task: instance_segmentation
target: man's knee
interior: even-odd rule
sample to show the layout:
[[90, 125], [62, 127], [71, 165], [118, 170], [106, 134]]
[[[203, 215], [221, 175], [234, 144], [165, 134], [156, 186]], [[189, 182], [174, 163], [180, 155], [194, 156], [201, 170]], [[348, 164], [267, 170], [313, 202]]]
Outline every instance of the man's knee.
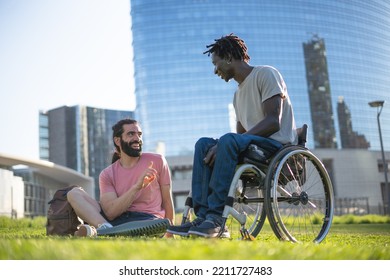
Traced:
[[85, 195], [86, 193], [83, 189], [83, 188], [78, 186], [74, 188], [67, 193], [67, 199], [71, 204], [79, 198]]
[[220, 137], [218, 144], [219, 146], [230, 145], [237, 142], [237, 138], [238, 134], [234, 133], [227, 133]]
[[199, 139], [198, 140], [195, 145], [195, 149], [197, 150], [201, 149], [201, 151], [204, 147], [208, 147], [207, 148], [211, 145], [216, 143], [216, 140], [212, 138], [207, 137], [203, 137]]

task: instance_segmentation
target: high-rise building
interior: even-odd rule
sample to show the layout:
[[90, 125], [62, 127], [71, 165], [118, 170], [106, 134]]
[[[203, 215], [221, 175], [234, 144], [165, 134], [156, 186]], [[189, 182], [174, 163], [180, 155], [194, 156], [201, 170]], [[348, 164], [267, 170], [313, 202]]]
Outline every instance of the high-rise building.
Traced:
[[351, 114], [348, 107], [345, 102], [344, 98], [340, 95], [337, 107], [338, 117], [340, 132], [341, 146], [343, 149], [354, 148], [367, 149], [370, 147], [370, 143], [366, 140], [365, 136], [360, 134], [353, 130]]
[[[40, 151], [42, 158], [77, 171], [83, 174], [94, 178], [95, 182], [95, 186], [99, 186], [99, 175], [101, 171], [111, 163], [111, 159], [114, 149], [112, 138], [112, 126], [119, 120], [123, 118], [134, 118], [134, 112], [130, 111], [122, 111], [96, 108], [84, 106], [64, 106], [44, 112], [40, 112]], [[95, 187], [95, 197], [99, 199], [99, 188]]]
[[[226, 83], [213, 74], [213, 66], [210, 59], [202, 53], [208, 44], [213, 43], [215, 39], [232, 32], [246, 41], [252, 65], [268, 64], [277, 67], [285, 78], [293, 106], [298, 127], [305, 123], [309, 125], [308, 147], [336, 147], [336, 143], [341, 143], [338, 116], [332, 109], [337, 107], [338, 96], [344, 96], [348, 103], [354, 129], [366, 137], [373, 151], [380, 149], [375, 109], [369, 107], [368, 102], [375, 100], [387, 100], [390, 89], [390, 2], [373, 0], [340, 1], [336, 0], [321, 1], [303, 0], [296, 1], [248, 0], [239, 2], [223, 0], [208, 1], [198, 0], [148, 0], [131, 0], [131, 10], [135, 76], [135, 91], [137, 100], [136, 117], [142, 124], [145, 137], [145, 149], [155, 149], [163, 142], [167, 156], [192, 154], [194, 144], [199, 137], [206, 136], [218, 137], [230, 130], [229, 107], [237, 85], [234, 81]], [[326, 41], [326, 71], [325, 98], [316, 100], [318, 107], [312, 108], [309, 94], [311, 81], [307, 80], [303, 44], [310, 44], [315, 33], [320, 40], [311, 47], [321, 46]], [[386, 143], [390, 143], [390, 106], [386, 102], [381, 117], [382, 133], [386, 150], [390, 149]], [[312, 119], [312, 113], [319, 116]]]
[[336, 134], [332, 104], [332, 100], [326, 55], [325, 40], [315, 35], [311, 40], [306, 43], [303, 43], [303, 49], [306, 73], [306, 79], [309, 97], [314, 143], [314, 148], [337, 148]]

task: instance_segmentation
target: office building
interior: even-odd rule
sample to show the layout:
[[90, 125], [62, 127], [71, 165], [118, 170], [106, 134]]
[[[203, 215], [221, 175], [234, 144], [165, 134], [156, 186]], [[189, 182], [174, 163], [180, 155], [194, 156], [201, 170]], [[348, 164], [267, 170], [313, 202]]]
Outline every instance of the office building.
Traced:
[[306, 73], [306, 79], [309, 97], [314, 143], [314, 148], [337, 148], [336, 134], [335, 127], [329, 78], [325, 44], [324, 40], [315, 35], [311, 40], [306, 43], [303, 43], [303, 49]]
[[[298, 127], [305, 123], [309, 125], [309, 147], [314, 148], [317, 143], [313, 129], [321, 125], [330, 125], [321, 129], [327, 134], [319, 147], [334, 147], [341, 142], [336, 110], [339, 95], [344, 96], [350, 110], [354, 129], [366, 137], [373, 150], [380, 150], [375, 110], [367, 105], [371, 100], [387, 100], [390, 84], [390, 3], [385, 1], [340, 1], [336, 0], [322, 1], [303, 0], [297, 1], [248, 0], [241, 2], [221, 0], [210, 1], [190, 0], [147, 1], [131, 0], [131, 8], [135, 77], [135, 90], [137, 101], [136, 116], [142, 123], [145, 135], [145, 149], [155, 149], [158, 143], [165, 142], [166, 155], [178, 155], [191, 154], [195, 140], [202, 136], [218, 137], [229, 130], [229, 107], [237, 84], [233, 81], [226, 83], [214, 75], [210, 58], [203, 54], [207, 45], [213, 43], [214, 39], [233, 32], [244, 39], [248, 47], [252, 65], [263, 64], [273, 65], [280, 70], [286, 81], [293, 105]], [[322, 102], [324, 117], [323, 123], [319, 124], [311, 116], [317, 108], [311, 108], [303, 44], [311, 44], [314, 38], [318, 38], [317, 46], [326, 45], [323, 55], [326, 59], [327, 89], [326, 104]], [[384, 143], [390, 143], [390, 109], [385, 108], [381, 114]]]
[[[346, 1], [332, 0], [324, 1], [302, 0], [293, 1], [287, 0], [248, 0], [239, 2], [224, 0], [207, 1], [199, 0], [177, 0], [157, 1], [131, 0], [132, 36], [133, 40], [135, 91], [137, 100], [136, 117], [142, 123], [146, 150], [153, 150], [164, 145], [166, 156], [192, 156], [194, 144], [198, 138], [204, 136], [217, 137], [231, 130], [231, 104], [237, 83], [233, 81], [226, 83], [213, 74], [214, 68], [209, 57], [202, 53], [214, 40], [232, 32], [245, 40], [251, 60], [250, 65], [274, 65], [284, 76], [294, 108], [297, 126], [301, 126], [305, 123], [309, 125], [308, 147], [318, 150], [330, 173], [334, 175], [334, 182], [337, 195], [346, 195], [345, 187], [349, 188], [351, 197], [360, 195], [348, 186], [344, 186], [345, 181], [336, 176], [353, 177], [354, 173], [374, 175], [379, 181], [360, 181], [359, 189], [372, 188], [368, 193], [375, 193], [375, 200], [386, 204], [388, 195], [386, 191], [378, 198], [383, 180], [383, 167], [380, 171], [381, 162], [376, 110], [367, 104], [374, 100], [387, 100], [381, 116], [383, 141], [386, 152], [390, 149], [390, 102], [389, 97], [390, 88], [390, 2], [377, 0], [367, 1], [362, 0]], [[349, 128], [357, 133], [351, 133], [364, 149], [354, 149], [352, 157], [339, 157], [337, 152], [343, 148], [346, 116], [336, 110], [339, 96], [343, 96], [348, 108]], [[349, 158], [359, 163], [358, 167], [365, 170], [343, 169], [343, 173], [332, 170], [338, 166], [354, 166], [342, 161]], [[321, 83], [310, 89], [316, 79], [321, 79]], [[308, 57], [323, 64], [309, 63]], [[373, 157], [367, 161], [367, 151]]]
[[360, 134], [353, 130], [351, 113], [343, 97], [340, 95], [337, 107], [338, 117], [340, 132], [341, 148], [345, 149], [349, 149], [353, 148], [358, 149], [367, 149], [370, 147], [370, 143], [366, 140], [365, 136]]

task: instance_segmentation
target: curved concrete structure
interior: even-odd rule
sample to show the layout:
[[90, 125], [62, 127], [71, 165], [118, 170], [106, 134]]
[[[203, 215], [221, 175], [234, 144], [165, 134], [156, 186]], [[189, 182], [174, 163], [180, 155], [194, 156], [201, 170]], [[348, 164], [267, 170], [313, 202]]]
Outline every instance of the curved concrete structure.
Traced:
[[45, 215], [47, 210], [47, 203], [52, 197], [55, 191], [59, 188], [71, 185], [77, 185], [82, 186], [93, 198], [95, 193], [95, 186], [93, 178], [87, 176], [68, 168], [48, 161], [31, 159], [9, 155], [9, 154], [0, 153], [0, 215], [19, 217], [31, 217]]

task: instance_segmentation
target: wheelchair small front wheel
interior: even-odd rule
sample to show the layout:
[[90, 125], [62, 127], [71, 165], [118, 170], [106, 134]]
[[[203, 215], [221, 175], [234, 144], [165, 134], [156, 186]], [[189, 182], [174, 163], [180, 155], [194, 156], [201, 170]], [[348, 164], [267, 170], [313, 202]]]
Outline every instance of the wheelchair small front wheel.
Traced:
[[242, 239], [248, 240], [253, 239], [260, 233], [266, 219], [266, 214], [264, 210], [264, 193], [263, 186], [265, 174], [261, 172], [261, 170], [254, 165], [250, 164], [243, 164], [237, 169], [231, 184], [227, 201], [224, 211], [223, 216], [225, 220], [225, 225], [231, 233], [239, 233]]

